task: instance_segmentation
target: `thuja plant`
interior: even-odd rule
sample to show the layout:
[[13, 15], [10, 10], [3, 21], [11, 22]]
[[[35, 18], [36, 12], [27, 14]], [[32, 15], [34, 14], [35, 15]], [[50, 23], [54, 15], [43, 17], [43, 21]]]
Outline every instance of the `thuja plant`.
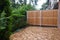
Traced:
[[[12, 20], [11, 13], [10, 4], [9, 0], [0, 0], [0, 40], [9, 40], [9, 36], [11, 35], [12, 31]], [[3, 26], [5, 27], [1, 26], [1, 14], [4, 10], [5, 14], [5, 17], [4, 15], [5, 20], [5, 24], [7, 25]], [[2, 17], [2, 19], [3, 19], [3, 18]]]

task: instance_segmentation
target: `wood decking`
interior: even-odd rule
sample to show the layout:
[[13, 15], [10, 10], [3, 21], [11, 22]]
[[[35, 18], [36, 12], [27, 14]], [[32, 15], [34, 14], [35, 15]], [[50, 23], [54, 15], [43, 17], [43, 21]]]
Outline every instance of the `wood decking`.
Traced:
[[15, 33], [10, 36], [10, 40], [60, 40], [60, 29], [56, 28], [51, 27], [53, 28], [47, 27], [40, 27], [30, 26], [26, 28], [21, 30], [20, 31]]

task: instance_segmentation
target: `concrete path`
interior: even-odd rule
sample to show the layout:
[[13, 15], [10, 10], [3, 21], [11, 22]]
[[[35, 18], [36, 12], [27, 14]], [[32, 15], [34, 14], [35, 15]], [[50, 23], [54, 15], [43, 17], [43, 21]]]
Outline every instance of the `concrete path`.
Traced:
[[60, 29], [56, 28], [52, 28], [40, 27], [36, 27], [32, 26], [34, 27], [30, 26], [26, 28], [21, 30], [21, 31], [18, 32], [13, 34], [13, 35], [10, 36], [10, 40], [60, 40]]

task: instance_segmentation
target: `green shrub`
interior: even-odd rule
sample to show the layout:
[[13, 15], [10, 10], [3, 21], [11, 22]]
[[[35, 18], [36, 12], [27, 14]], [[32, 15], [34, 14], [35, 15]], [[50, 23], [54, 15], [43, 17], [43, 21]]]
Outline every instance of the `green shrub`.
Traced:
[[[13, 23], [12, 21], [13, 29], [13, 31], [16, 31], [18, 29], [23, 27], [23, 29], [26, 25], [27, 24], [25, 19], [25, 15], [23, 15], [19, 13], [16, 11], [15, 12], [14, 11], [12, 15], [13, 19]], [[15, 13], [16, 12], [18, 13]]]
[[11, 25], [8, 25], [8, 28], [6, 23], [7, 21], [8, 18], [9, 20], [9, 22], [7, 23], [11, 24], [12, 21], [10, 21], [10, 18], [4, 16], [4, 13], [2, 13], [2, 17], [0, 19], [0, 23], [1, 21], [0, 26], [0, 39], [3, 40], [9, 40], [9, 37], [12, 33], [12, 26]]
[[19, 7], [19, 8], [12, 11], [13, 20], [13, 24], [12, 22], [14, 30], [18, 29], [19, 28], [23, 28], [27, 25], [27, 21], [26, 23], [27, 19], [26, 12], [29, 10], [34, 10], [36, 9], [32, 6], [28, 4], [29, 5], [23, 5]]
[[[1, 22], [0, 25], [0, 39], [5, 40], [10, 40], [8, 39], [9, 37], [13, 32], [13, 31], [17, 31], [16, 30], [21, 28], [25, 28], [25, 27], [27, 24], [26, 20], [27, 22], [26, 18], [27, 20], [26, 11], [31, 10], [35, 10], [35, 8], [34, 8], [30, 5], [22, 5], [24, 6], [20, 6], [18, 9], [14, 9], [13, 11], [13, 8], [11, 12], [10, 10], [11, 13], [9, 17], [8, 15], [7, 13], [6, 15], [8, 16], [8, 17], [3, 16], [5, 15], [4, 13], [3, 13], [1, 18], [0, 19], [1, 19], [0, 22]], [[7, 21], [8, 25], [6, 23]], [[7, 26], [7, 27], [6, 28], [6, 26]]]
[[18, 10], [21, 14], [26, 15], [26, 12], [30, 10], [34, 10], [36, 9], [32, 6], [28, 4], [29, 5], [24, 5], [19, 7]]
[[[9, 36], [11, 35], [12, 31], [12, 24], [11, 26], [12, 19], [6, 17], [10, 17], [11, 15], [10, 3], [9, 0], [0, 0], [0, 36], [0, 40], [9, 40]], [[4, 15], [5, 13], [4, 17], [1, 17], [2, 14], [1, 13], [4, 11], [5, 12]]]

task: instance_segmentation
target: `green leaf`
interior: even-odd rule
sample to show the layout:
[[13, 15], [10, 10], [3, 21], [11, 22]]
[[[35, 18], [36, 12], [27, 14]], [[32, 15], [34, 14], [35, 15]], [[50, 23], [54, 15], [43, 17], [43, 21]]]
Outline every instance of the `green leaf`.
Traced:
[[7, 27], [0, 27], [1, 30], [5, 29]]

